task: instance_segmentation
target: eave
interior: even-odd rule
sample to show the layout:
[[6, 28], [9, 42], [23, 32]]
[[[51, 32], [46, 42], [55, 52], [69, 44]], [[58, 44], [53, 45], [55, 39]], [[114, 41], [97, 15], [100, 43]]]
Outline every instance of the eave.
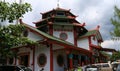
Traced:
[[95, 44], [90, 44], [90, 46], [101, 51], [112, 52], [116, 52], [116, 50], [115, 49], [107, 48], [102, 48], [101, 46], [93, 45]]
[[34, 24], [38, 24], [44, 21], [46, 21], [51, 18], [49, 16], [48, 18], [39, 20], [40, 21], [34, 22], [32, 23]]
[[[103, 40], [99, 31], [100, 30], [93, 29], [95, 30], [91, 30], [84, 34], [85, 35], [79, 36], [79, 39], [89, 37], [93, 36], [97, 38], [98, 42], [103, 42]], [[98, 34], [98, 35], [97, 36], [97, 34]]]
[[82, 53], [89, 55], [91, 55], [91, 52], [88, 50], [78, 47], [77, 47], [73, 44], [69, 42], [62, 40], [56, 37], [52, 36], [37, 29], [33, 27], [22, 22], [22, 20], [20, 20], [21, 22], [20, 23], [22, 24], [27, 28], [33, 32], [36, 33], [44, 38], [45, 38], [45, 42], [48, 42], [50, 44], [57, 44], [62, 46], [66, 49], [71, 50], [76, 50]]

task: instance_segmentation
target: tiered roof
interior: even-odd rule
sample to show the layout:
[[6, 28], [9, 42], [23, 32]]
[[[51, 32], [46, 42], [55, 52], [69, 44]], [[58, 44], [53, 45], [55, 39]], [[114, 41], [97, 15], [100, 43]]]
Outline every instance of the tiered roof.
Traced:
[[47, 42], [54, 44], [58, 44], [59, 45], [64, 46], [66, 47], [64, 48], [69, 50], [70, 49], [78, 51], [84, 54], [91, 55], [92, 53], [88, 50], [81, 48], [76, 47], [75, 45], [71, 43], [58, 38], [54, 36], [52, 36], [37, 29], [36, 28], [26, 24], [21, 21], [21, 25], [22, 24], [27, 28], [30, 30], [31, 30], [41, 36], [45, 38]]

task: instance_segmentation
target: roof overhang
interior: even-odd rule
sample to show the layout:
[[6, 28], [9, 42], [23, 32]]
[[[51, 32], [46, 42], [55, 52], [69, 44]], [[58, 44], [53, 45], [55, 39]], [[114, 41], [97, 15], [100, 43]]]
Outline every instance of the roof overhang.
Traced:
[[116, 52], [116, 50], [115, 49], [107, 48], [102, 48], [101, 46], [93, 45], [95, 44], [90, 44], [90, 46], [101, 51], [112, 52]]

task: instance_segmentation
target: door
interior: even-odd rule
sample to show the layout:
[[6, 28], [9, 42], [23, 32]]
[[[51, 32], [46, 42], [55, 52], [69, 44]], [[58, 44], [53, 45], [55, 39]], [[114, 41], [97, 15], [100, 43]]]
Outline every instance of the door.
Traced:
[[29, 66], [29, 54], [27, 53], [23, 54], [21, 54], [20, 57], [19, 61], [19, 65], [23, 65], [27, 67]]

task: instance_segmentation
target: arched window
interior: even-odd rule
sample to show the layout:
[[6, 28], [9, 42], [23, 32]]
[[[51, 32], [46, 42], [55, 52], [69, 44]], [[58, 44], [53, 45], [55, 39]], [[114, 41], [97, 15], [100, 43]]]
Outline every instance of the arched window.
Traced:
[[36, 61], [38, 61], [38, 65], [41, 67], [44, 67], [45, 66], [47, 62], [47, 58], [45, 54], [43, 53], [42, 53], [38, 56], [38, 60]]

